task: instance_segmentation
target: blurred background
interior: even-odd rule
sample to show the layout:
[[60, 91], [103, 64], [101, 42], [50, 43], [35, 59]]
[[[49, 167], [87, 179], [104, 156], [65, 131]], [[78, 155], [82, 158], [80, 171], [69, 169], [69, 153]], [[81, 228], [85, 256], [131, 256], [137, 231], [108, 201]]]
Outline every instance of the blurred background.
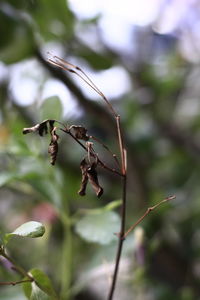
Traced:
[[[121, 116], [128, 154], [128, 192], [127, 229], [150, 207], [170, 195], [176, 195], [176, 199], [151, 213], [125, 241], [115, 299], [133, 300], [185, 300], [200, 299], [200, 115], [200, 67], [200, 2], [196, 0], [152, 0], [148, 1], [64, 0], [0, 0], [0, 217], [0, 232], [10, 232], [24, 222], [32, 220], [41, 221], [46, 227], [46, 236], [37, 240], [12, 240], [8, 246], [8, 252], [27, 270], [37, 267], [46, 272], [52, 280], [56, 289], [64, 299], [101, 300], [106, 298], [114, 265], [118, 237], [112, 234], [119, 231], [119, 208], [121, 195], [120, 178], [102, 169], [98, 170], [100, 183], [104, 188], [104, 195], [98, 200], [89, 186], [84, 198], [77, 194], [81, 181], [80, 162], [85, 154], [71, 138], [60, 132], [58, 160], [55, 166], [50, 165], [47, 152], [50, 136], [41, 137], [33, 134], [23, 136], [22, 129], [36, 124], [47, 118], [57, 119], [68, 125], [81, 125], [87, 128], [89, 134], [97, 137], [115, 153], [119, 155], [114, 120], [98, 95], [76, 77], [58, 70], [47, 62], [50, 53], [66, 59], [84, 69], [109, 99]], [[0, 287], [0, 299], [25, 299], [21, 286]], [[0, 263], [0, 282], [19, 278], [1, 258]], [[111, 167], [115, 166], [111, 155], [100, 145], [94, 145], [101, 158]]]

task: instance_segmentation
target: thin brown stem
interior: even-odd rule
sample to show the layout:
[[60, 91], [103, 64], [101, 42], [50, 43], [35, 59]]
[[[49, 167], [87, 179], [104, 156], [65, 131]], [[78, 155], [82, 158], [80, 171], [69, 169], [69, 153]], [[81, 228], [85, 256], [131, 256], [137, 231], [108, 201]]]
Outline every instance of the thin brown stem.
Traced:
[[117, 252], [115, 262], [115, 266], [111, 284], [107, 300], [112, 300], [113, 298], [114, 292], [116, 285], [117, 278], [118, 274], [120, 261], [121, 257], [123, 244], [124, 240], [125, 225], [126, 215], [126, 185], [127, 181], [126, 179], [126, 175], [124, 175], [122, 180], [123, 182], [122, 199], [122, 203], [121, 222], [121, 228], [120, 232]]
[[155, 205], [151, 207], [149, 207], [143, 215], [129, 228], [123, 236], [123, 239], [125, 239], [130, 232], [135, 229], [136, 226], [141, 223], [146, 216], [151, 212], [157, 208], [162, 204], [175, 199], [177, 197], [174, 195], [172, 196], [170, 196], [161, 201]]
[[13, 281], [9, 282], [0, 282], [0, 286], [4, 286], [3, 285], [5, 286], [10, 285], [14, 286], [18, 284], [29, 282], [32, 282], [34, 280], [32, 279], [28, 279], [26, 280]]
[[0, 255], [1, 255], [11, 263], [16, 271], [20, 274], [25, 277], [27, 277], [31, 280], [33, 280], [33, 278], [20, 266], [10, 257], [6, 254], [5, 250], [2, 246], [0, 249]]
[[117, 129], [119, 145], [121, 160], [121, 167], [122, 171], [121, 169], [123, 175], [126, 175], [126, 163], [125, 150], [123, 141], [122, 132], [121, 128], [120, 115], [117, 115], [116, 119]]
[[[121, 160], [121, 173], [120, 173], [114, 169], [112, 169], [107, 166], [98, 158], [98, 164], [104, 168], [117, 174], [122, 176], [123, 187], [122, 192], [122, 200], [121, 225], [120, 236], [118, 246], [113, 277], [108, 297], [108, 300], [112, 300], [116, 284], [122, 250], [124, 238], [125, 229], [126, 213], [126, 159], [126, 150], [124, 147], [123, 137], [122, 132], [120, 120], [120, 115], [117, 114], [112, 105], [105, 96], [93, 82], [84, 71], [83, 71], [78, 67], [54, 55], [52, 59], [47, 60], [52, 64], [60, 68], [75, 74], [79, 77], [91, 87], [96, 93], [100, 95], [115, 119], [117, 127], [117, 131], [119, 147]], [[74, 136], [66, 129], [66, 133], [70, 134], [74, 140], [76, 140], [87, 152], [87, 148]], [[95, 154], [89, 153], [93, 156]], [[77, 69], [81, 74], [76, 71]]]
[[109, 292], [108, 296], [108, 300], [112, 300], [113, 298], [115, 288], [118, 274], [120, 261], [121, 257], [124, 239], [125, 228], [126, 216], [126, 195], [127, 183], [126, 164], [127, 166], [126, 157], [126, 150], [124, 147], [123, 137], [121, 128], [120, 117], [121, 116], [117, 115], [116, 118], [117, 129], [119, 146], [120, 150], [121, 162], [121, 171], [123, 175], [123, 179], [122, 186], [123, 184], [122, 193], [122, 205], [121, 210], [122, 208], [121, 215], [121, 227], [119, 239], [118, 244], [118, 248], [115, 262], [115, 266], [112, 281]]
[[[75, 74], [76, 75], [80, 78], [93, 89], [96, 93], [100, 95], [107, 105], [109, 109], [115, 118], [117, 118], [117, 114], [114, 109], [113, 107], [106, 97], [99, 89], [84, 71], [79, 67], [72, 64], [57, 56], [53, 56], [52, 58], [48, 59], [49, 62], [54, 65], [62, 69]], [[77, 70], [83, 74], [83, 76], [76, 71]]]

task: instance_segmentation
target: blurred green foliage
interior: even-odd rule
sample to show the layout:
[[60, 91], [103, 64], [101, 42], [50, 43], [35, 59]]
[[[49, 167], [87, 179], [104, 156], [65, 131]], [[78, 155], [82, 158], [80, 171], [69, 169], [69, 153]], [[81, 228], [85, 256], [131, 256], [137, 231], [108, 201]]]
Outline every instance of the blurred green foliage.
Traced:
[[[127, 227], [131, 226], [144, 212], [149, 206], [153, 205], [171, 194], [176, 194], [176, 200], [158, 209], [145, 219], [141, 225], [141, 231], [131, 233], [125, 242], [118, 287], [116, 291], [116, 299], [126, 299], [187, 300], [200, 299], [200, 230], [200, 187], [199, 182], [200, 170], [199, 115], [200, 105], [195, 111], [194, 100], [199, 98], [197, 74], [198, 64], [191, 64], [182, 56], [177, 47], [178, 39], [174, 41], [174, 48], [164, 47], [162, 54], [150, 40], [162, 43], [165, 36], [156, 34], [149, 25], [143, 34], [138, 28], [138, 53], [134, 53], [127, 59], [125, 54], [109, 47], [98, 35], [99, 17], [84, 22], [77, 19], [65, 0], [0, 1], [0, 59], [8, 73], [0, 82], [0, 163], [1, 167], [0, 180], [0, 232], [12, 232], [18, 225], [31, 220], [42, 222], [46, 228], [45, 236], [37, 241], [23, 240], [14, 240], [9, 243], [8, 250], [11, 256], [28, 271], [34, 268], [43, 270], [51, 279], [61, 299], [106, 299], [103, 291], [107, 291], [110, 274], [112, 274], [117, 238], [114, 234], [118, 231], [116, 223], [119, 219], [118, 200], [121, 196], [120, 179], [99, 168], [100, 181], [104, 189], [104, 195], [99, 201], [90, 189], [84, 198], [77, 194], [81, 180], [79, 165], [85, 153], [67, 136], [61, 132], [58, 157], [56, 166], [50, 166], [47, 150], [50, 136], [41, 137], [34, 135], [22, 136], [23, 127], [31, 127], [44, 119], [55, 118], [67, 124], [82, 125], [117, 153], [116, 133], [112, 118], [102, 104], [84, 96], [81, 91], [81, 83], [70, 80], [68, 76], [50, 66], [42, 55], [47, 48], [55, 44], [55, 49], [62, 49], [64, 56], [76, 57], [80, 62], [96, 71], [106, 70], [116, 65], [121, 66], [127, 74], [132, 85], [132, 89], [122, 96], [111, 100], [121, 116], [128, 154], [128, 194]], [[38, 93], [32, 105], [18, 104], [12, 91], [11, 79], [17, 63], [22, 63], [33, 58], [41, 70], [42, 75], [36, 79]], [[71, 98], [76, 101], [78, 113], [74, 111], [70, 116], [63, 113], [63, 103], [56, 94], [42, 100], [41, 91], [52, 75], [68, 88]], [[0, 287], [0, 299], [24, 299], [22, 287]], [[0, 281], [17, 281], [19, 276], [4, 261], [0, 259]], [[77, 28], [97, 29], [89, 41], [82, 42]], [[101, 146], [95, 145], [99, 154], [110, 166], [115, 166], [111, 156]], [[91, 42], [98, 37], [101, 44], [97, 52]], [[30, 285], [25, 294], [30, 298]], [[35, 70], [30, 69], [28, 76]], [[39, 297], [36, 290], [36, 295], [32, 299]]]

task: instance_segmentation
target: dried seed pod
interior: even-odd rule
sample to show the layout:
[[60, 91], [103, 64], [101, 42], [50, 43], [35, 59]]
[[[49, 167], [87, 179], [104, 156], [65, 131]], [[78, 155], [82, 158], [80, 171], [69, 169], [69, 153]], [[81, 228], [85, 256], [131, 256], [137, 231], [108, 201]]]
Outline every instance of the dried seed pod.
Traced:
[[56, 127], [54, 127], [51, 131], [51, 141], [48, 148], [48, 153], [50, 154], [51, 158], [50, 164], [54, 165], [57, 157], [58, 149], [58, 145], [57, 140], [58, 142], [59, 137], [56, 133]]
[[83, 141], [87, 141], [89, 140], [89, 136], [87, 134], [87, 129], [82, 126], [72, 125], [71, 127], [70, 125], [70, 130], [73, 129], [75, 137], [78, 139], [85, 140]]

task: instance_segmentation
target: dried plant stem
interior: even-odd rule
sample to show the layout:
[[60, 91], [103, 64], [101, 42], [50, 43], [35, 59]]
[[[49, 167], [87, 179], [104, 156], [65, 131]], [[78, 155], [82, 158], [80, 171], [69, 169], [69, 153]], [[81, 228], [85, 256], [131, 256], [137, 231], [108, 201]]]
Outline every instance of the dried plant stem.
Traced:
[[122, 202], [121, 221], [121, 228], [119, 236], [117, 253], [116, 255], [114, 271], [112, 279], [112, 281], [108, 295], [108, 300], [112, 300], [113, 298], [115, 288], [118, 274], [119, 267], [122, 251], [123, 244], [124, 240], [123, 236], [124, 236], [125, 229], [126, 211], [126, 185], [127, 181], [126, 179], [126, 175], [124, 175], [122, 179], [123, 188], [122, 193]]
[[122, 251], [123, 246], [125, 229], [126, 215], [126, 200], [127, 180], [127, 176], [126, 155], [126, 150], [124, 147], [123, 137], [121, 127], [120, 119], [120, 115], [115, 115], [115, 117], [117, 128], [119, 146], [121, 159], [121, 171], [123, 176], [122, 181], [122, 196], [121, 217], [121, 226], [119, 238], [118, 242], [118, 246], [115, 263], [114, 271], [112, 279], [112, 281], [108, 295], [108, 300], [112, 300], [113, 298], [115, 288], [119, 269], [119, 267]]
[[125, 239], [130, 232], [135, 229], [136, 226], [141, 223], [146, 216], [151, 212], [157, 208], [162, 204], [175, 199], [177, 197], [174, 195], [172, 196], [170, 196], [161, 201], [155, 205], [151, 207], [149, 207], [143, 215], [129, 228], [123, 236], [123, 239]]
[[120, 115], [118, 115], [115, 117], [117, 126], [118, 139], [120, 152], [121, 160], [121, 170], [123, 175], [125, 176], [126, 174], [126, 151], [124, 147], [123, 137], [121, 128]]
[[[114, 169], [110, 168], [106, 165], [98, 158], [97, 163], [104, 168], [118, 175], [122, 176], [122, 182], [123, 186], [122, 191], [122, 197], [121, 218], [121, 224], [120, 235], [118, 245], [117, 255], [116, 256], [114, 272], [110, 289], [108, 296], [108, 300], [112, 300], [116, 284], [119, 267], [124, 239], [126, 215], [126, 185], [127, 179], [126, 181], [127, 176], [126, 171], [126, 150], [124, 147], [123, 137], [120, 120], [120, 115], [117, 114], [112, 105], [98, 87], [94, 83], [84, 71], [78, 67], [62, 59], [57, 56], [54, 56], [48, 60], [50, 63], [62, 69], [75, 74], [80, 78], [98, 94], [101, 95], [100, 96], [106, 104], [108, 108], [113, 116], [116, 122], [118, 139], [120, 153], [121, 161], [120, 168], [121, 166], [121, 173]], [[67, 130], [62, 130], [67, 133], [87, 151], [88, 149], [78, 140], [76, 138], [71, 132]], [[94, 157], [94, 155], [90, 150], [90, 155]]]
[[8, 282], [0, 282], [0, 286], [11, 285], [15, 286], [15, 285], [28, 282], [32, 282], [34, 280], [30, 279], [25, 280], [14, 281]]

